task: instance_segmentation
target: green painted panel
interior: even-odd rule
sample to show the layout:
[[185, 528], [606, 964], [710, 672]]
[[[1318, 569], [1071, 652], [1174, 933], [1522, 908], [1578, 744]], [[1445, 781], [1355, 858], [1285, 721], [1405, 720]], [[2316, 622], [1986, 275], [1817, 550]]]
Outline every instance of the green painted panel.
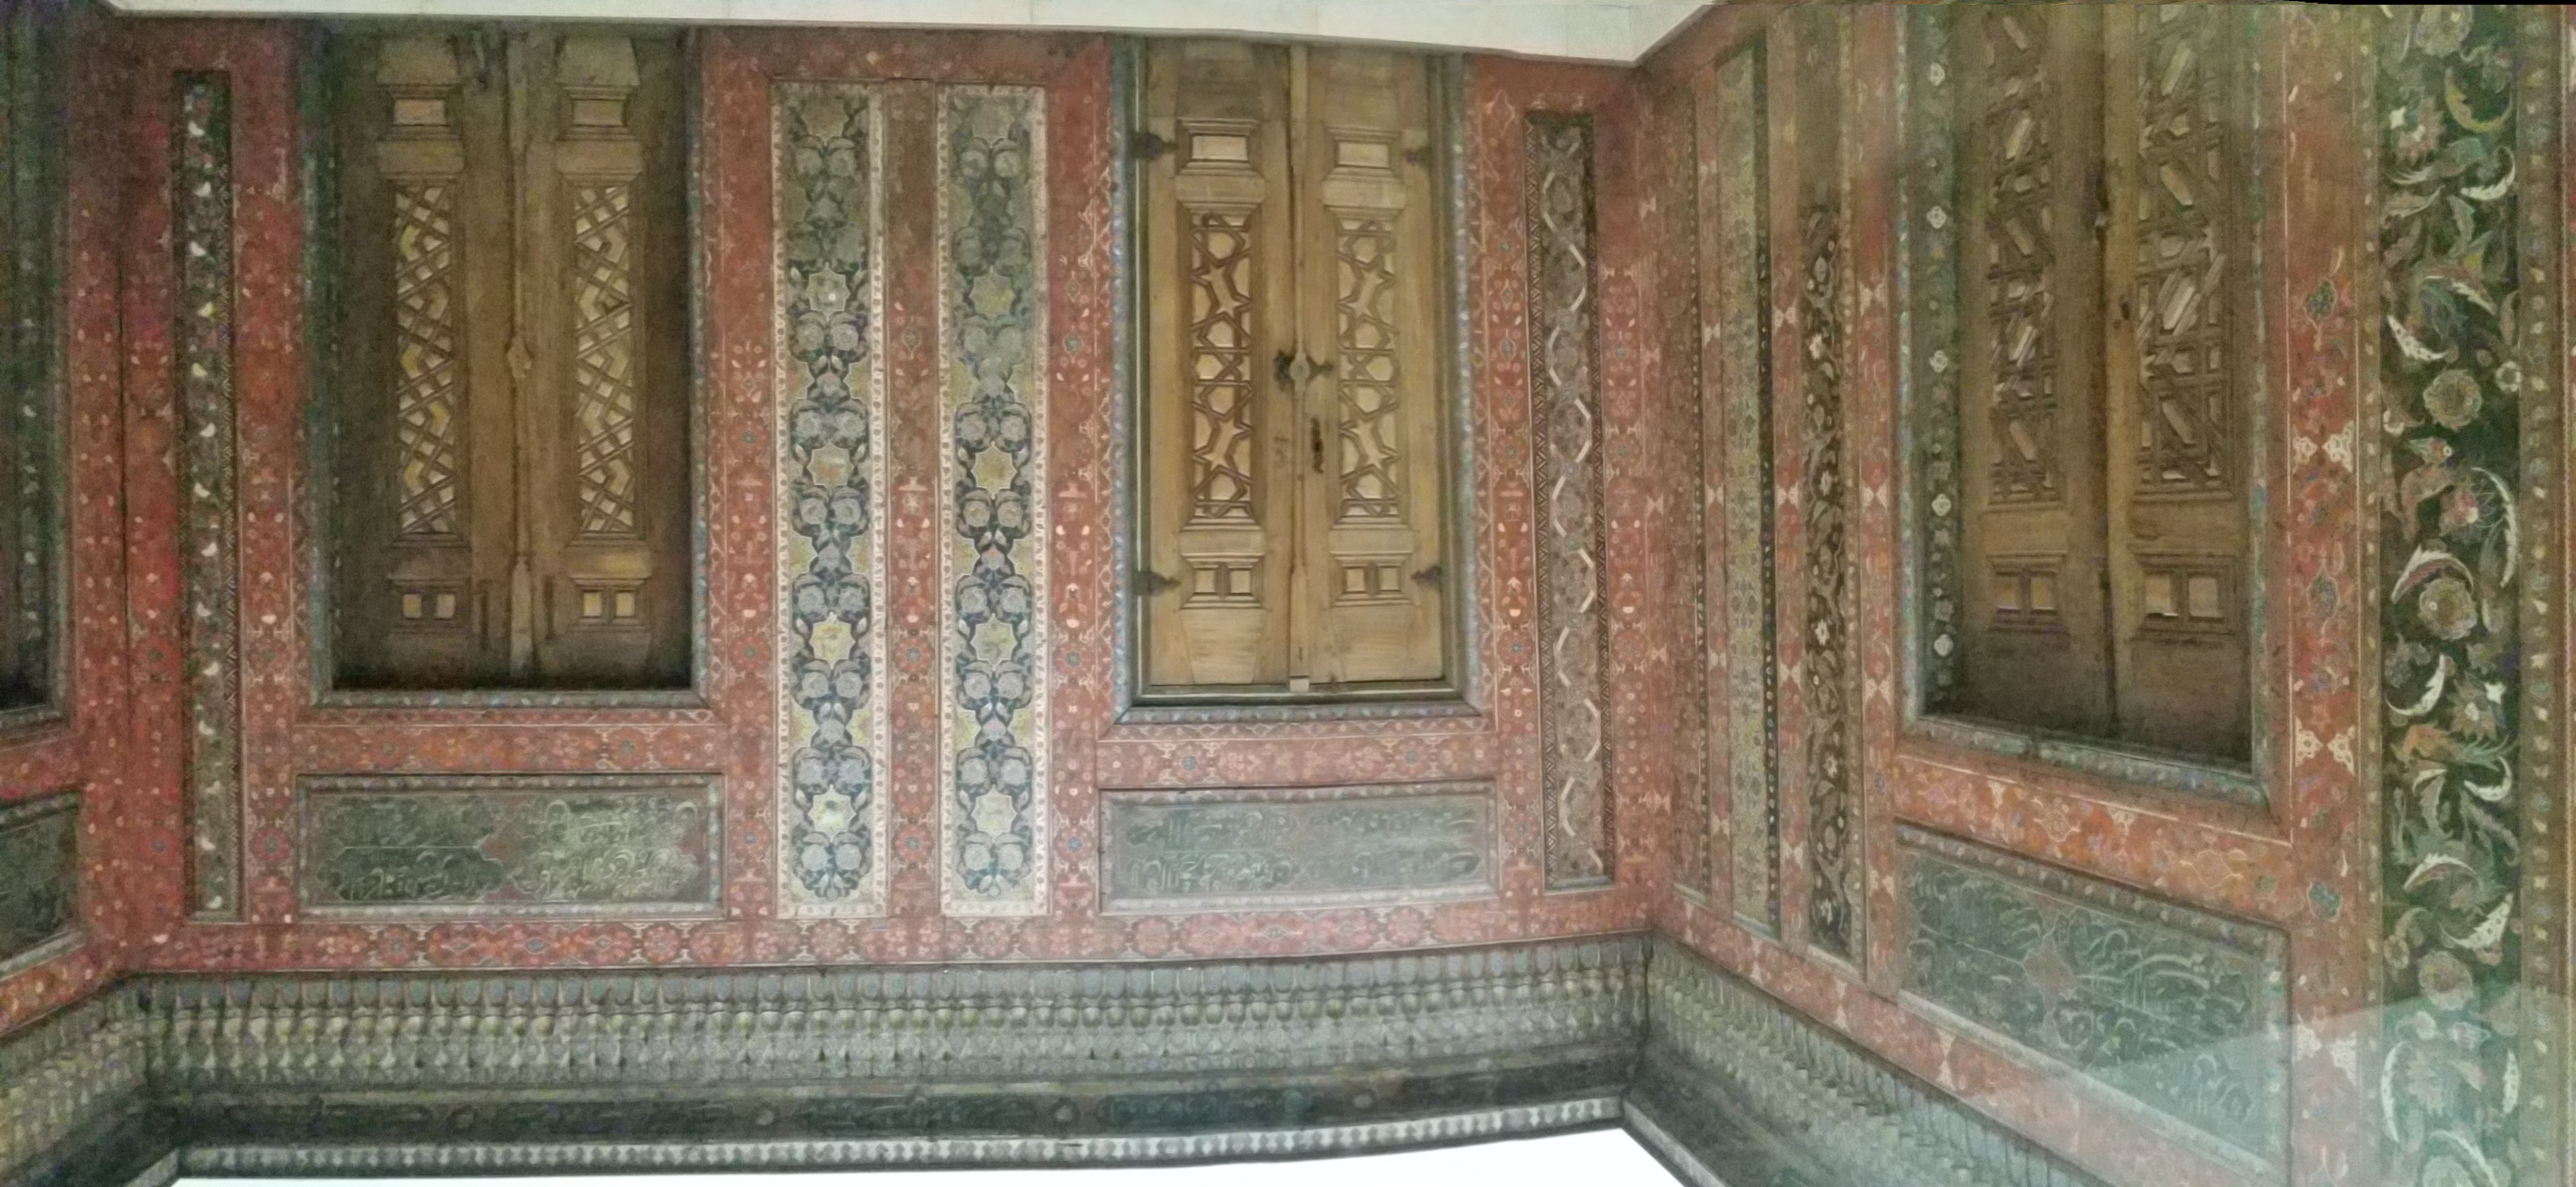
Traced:
[[77, 922], [79, 798], [76, 793], [64, 793], [0, 809], [0, 966], [69, 934]]
[[1245, 906], [1323, 906], [1488, 896], [1495, 893], [1492, 790], [1486, 783], [1357, 788], [1320, 792], [1279, 789], [1228, 793], [1114, 792], [1104, 797], [1103, 907], [1115, 911], [1209, 910]]
[[2286, 1131], [2286, 938], [2271, 929], [2229, 920], [2073, 873], [1935, 834], [1899, 827], [1900, 878], [1907, 919], [1908, 958], [1903, 985], [1910, 994], [2053, 1064], [2064, 1065], [2181, 1126], [2185, 1136], [2216, 1138], [2224, 1149], [2274, 1165], [2282, 1158]]
[[713, 776], [538, 775], [317, 777], [304, 780], [301, 898], [306, 907], [326, 912], [420, 914], [711, 914], [717, 902], [717, 781]]

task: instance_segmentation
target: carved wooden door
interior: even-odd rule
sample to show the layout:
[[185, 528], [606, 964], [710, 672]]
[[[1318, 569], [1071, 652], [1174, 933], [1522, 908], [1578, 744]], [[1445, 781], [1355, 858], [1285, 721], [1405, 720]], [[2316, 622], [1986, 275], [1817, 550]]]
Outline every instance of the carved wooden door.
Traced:
[[2249, 754], [2251, 678], [2247, 474], [2258, 454], [2247, 443], [2247, 279], [2251, 244], [2245, 138], [2252, 97], [2236, 64], [2248, 39], [2241, 14], [2226, 5], [2111, 6], [2105, 23], [2109, 200], [2113, 232], [2106, 243], [2109, 304], [2110, 496], [2115, 689], [2123, 739], [2163, 747], [2237, 758]]
[[482, 30], [345, 38], [334, 46], [339, 264], [332, 311], [340, 346], [335, 609], [340, 682], [354, 687], [658, 687], [685, 684], [688, 664], [686, 252], [676, 40], [666, 36]]
[[2244, 74], [2235, 60], [2245, 33], [2225, 6], [1975, 6], [1962, 10], [1961, 43], [1970, 71], [1961, 131], [1964, 528], [1966, 606], [1958, 708], [2016, 722], [2221, 757], [2245, 757], [2250, 733], [2247, 471], [2254, 465], [2244, 390], [2247, 254]]
[[1962, 127], [1962, 433], [1966, 615], [1960, 697], [1982, 713], [2042, 727], [2099, 734], [2112, 732], [2103, 540], [2100, 249], [2103, 220], [2098, 201], [2099, 110], [2099, 14], [2072, 6], [1971, 6], [1963, 10], [1959, 45], [1971, 68]]
[[1438, 372], [1440, 284], [1430, 69], [1420, 56], [1373, 51], [1176, 40], [1147, 54], [1142, 170], [1148, 388], [1144, 432], [1147, 539], [1138, 586], [1146, 602], [1148, 686], [1310, 692], [1438, 680], [1444, 672], [1442, 378]]

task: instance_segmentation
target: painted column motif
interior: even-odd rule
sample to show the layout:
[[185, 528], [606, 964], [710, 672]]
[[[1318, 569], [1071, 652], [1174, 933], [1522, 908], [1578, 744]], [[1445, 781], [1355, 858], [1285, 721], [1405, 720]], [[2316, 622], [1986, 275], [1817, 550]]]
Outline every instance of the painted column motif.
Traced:
[[2520, 981], [2554, 982], [2563, 973], [2525, 968], [2536, 920], [2524, 895], [2529, 869], [2547, 870], [2546, 838], [2524, 817], [2564, 792], [2549, 715], [2546, 658], [2557, 653], [2552, 498], [2560, 454], [2550, 292], [2526, 261], [2545, 258], [2555, 91], [2550, 49], [2559, 38], [2545, 11], [2496, 6], [2401, 8], [2381, 26], [2377, 91], [2379, 240], [2383, 309], [2378, 371], [2386, 484], [2381, 535], [2382, 746], [2387, 1026], [2379, 1086], [2389, 1182], [2431, 1185], [2547, 1183], [2559, 1159], [2548, 1091], [2551, 1014]]
[[175, 369], [180, 423], [179, 461], [188, 726], [185, 765], [190, 817], [191, 910], [199, 919], [239, 919], [241, 829], [235, 468], [236, 454], [232, 356], [233, 238], [229, 78], [221, 73], [183, 73], [176, 77], [177, 116], [171, 145], [176, 285]]
[[1046, 345], [1044, 98], [1035, 87], [943, 87], [938, 105], [938, 285], [944, 376], [940, 435], [942, 552], [941, 817], [943, 910], [950, 915], [1039, 915], [1047, 906], [1048, 831], [1047, 582]]
[[779, 408], [775, 465], [780, 676], [780, 910], [789, 917], [873, 915], [885, 908], [888, 722], [876, 694], [886, 671], [885, 636], [876, 619], [887, 589], [883, 551], [876, 543], [887, 496], [880, 436], [886, 421], [880, 270], [874, 266], [882, 194], [877, 106], [871, 89], [855, 85], [781, 84], [772, 98], [777, 254], [775, 277]]
[[1808, 811], [1806, 838], [1810, 876], [1807, 922], [1809, 942], [1836, 956], [1851, 960], [1857, 955], [1861, 877], [1854, 736], [1851, 621], [1853, 594], [1846, 528], [1848, 512], [1844, 460], [1846, 436], [1840, 377], [1842, 232], [1839, 205], [1817, 201], [1803, 215], [1805, 258], [1800, 282], [1803, 355], [1802, 496], [1805, 510], [1806, 652], [1802, 690], [1808, 715], [1804, 741]]
[[1592, 122], [1589, 116], [1532, 112], [1526, 118], [1532, 405], [1537, 429], [1537, 474], [1543, 537], [1539, 597], [1546, 884], [1551, 890], [1605, 885], [1613, 875], [1602, 667], [1608, 625], [1602, 609], [1604, 533], [1599, 447], [1596, 284]]

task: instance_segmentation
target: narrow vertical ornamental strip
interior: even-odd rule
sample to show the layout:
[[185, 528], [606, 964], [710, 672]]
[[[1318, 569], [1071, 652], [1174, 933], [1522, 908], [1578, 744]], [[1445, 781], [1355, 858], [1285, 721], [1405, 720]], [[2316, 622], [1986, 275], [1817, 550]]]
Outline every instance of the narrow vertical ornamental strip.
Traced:
[[943, 87], [938, 110], [937, 272], [943, 372], [941, 443], [942, 737], [940, 768], [943, 910], [950, 915], [1042, 914], [1047, 906], [1048, 709], [1046, 395], [1044, 92], [1029, 87]]
[[236, 455], [232, 355], [233, 277], [229, 78], [219, 73], [184, 73], [176, 81], [172, 182], [177, 296], [175, 333], [180, 490], [188, 727], [185, 751], [191, 838], [191, 911], [200, 918], [239, 918], [241, 834], [236, 522]]
[[1613, 874], [1601, 663], [1606, 649], [1602, 558], [1605, 534], [1599, 452], [1593, 129], [1589, 116], [1533, 112], [1526, 117], [1527, 219], [1532, 398], [1541, 525], [1539, 610], [1546, 885], [1553, 890], [1604, 885]]
[[887, 877], [881, 846], [887, 828], [888, 721], [876, 694], [886, 669], [886, 637], [877, 619], [886, 591], [884, 553], [876, 538], [887, 496], [881, 438], [886, 422], [882, 306], [876, 237], [882, 227], [879, 108], [869, 87], [827, 84], [781, 84], [772, 96], [778, 413], [774, 479], [781, 676], [778, 817], [780, 913], [789, 917], [864, 916], [884, 911]]
[[1710, 226], [1717, 239], [1716, 272], [1708, 278], [1717, 361], [1709, 398], [1716, 422], [1708, 436], [1722, 448], [1727, 731], [1723, 746], [1731, 818], [1733, 910], [1739, 918], [1774, 933], [1779, 924], [1779, 831], [1773, 529], [1768, 216], [1763, 60], [1759, 48], [1740, 53], [1718, 67], [1715, 76], [1714, 209]]
[[0, 722], [53, 714], [66, 698], [64, 595], [56, 580], [63, 570], [69, 509], [60, 451], [65, 422], [59, 315], [51, 298], [62, 274], [61, 237], [51, 232], [64, 192], [65, 132], [61, 122], [41, 115], [59, 108], [67, 36], [61, 7], [20, 3], [6, 13], [5, 78], [0, 80], [0, 131], [6, 131], [0, 154], [0, 270], [0, 380], [11, 394], [0, 414], [0, 440], [8, 444], [0, 480], [8, 485], [15, 512], [0, 576], [0, 669], [10, 673], [10, 693], [22, 706], [0, 713]]
[[[2526, 616], [2548, 621], [2550, 552], [2523, 553], [2527, 533], [2548, 540], [2548, 516], [2532, 517], [2521, 483], [2534, 402], [2549, 404], [2558, 361], [2539, 353], [2549, 319], [2527, 272], [2523, 193], [2547, 161], [2516, 125], [2557, 100], [2555, 94], [2517, 114], [2517, 71], [2540, 69], [2557, 24], [2536, 43], [2518, 40], [2511, 6], [2432, 6], [2396, 10], [2381, 29], [2376, 101], [2383, 316], [2378, 353], [2389, 513], [2381, 519], [2384, 855], [2388, 1022], [2379, 1086], [2389, 1183], [2538, 1183], [2517, 1173], [2514, 1136], [2548, 1072], [2520, 1065], [2518, 1044], [2551, 1008], [2519, 1001], [2528, 908], [2521, 900], [2527, 799], [2564, 791], [2537, 777], [2525, 713]], [[2538, 457], [2551, 482], [2564, 457]]]
[[1810, 187], [1811, 202], [1801, 221], [1805, 262], [1800, 284], [1804, 413], [1802, 429], [1806, 654], [1802, 664], [1806, 719], [1805, 733], [1806, 849], [1810, 879], [1806, 921], [1809, 944], [1847, 960], [1857, 953], [1861, 883], [1856, 777], [1854, 768], [1852, 594], [1847, 532], [1846, 429], [1842, 408], [1840, 290], [1842, 230], [1838, 205], [1812, 201], [1815, 187]]
[[1917, 574], [1912, 586], [1911, 704], [1922, 710], [1946, 704], [1957, 686], [1961, 591], [1959, 573], [1962, 522], [1959, 421], [1959, 276], [1957, 210], [1956, 70], [1950, 60], [1953, 17], [1938, 5], [1908, 10], [1906, 34], [1904, 209], [1907, 258], [1905, 276], [1909, 388], [1904, 429], [1911, 434], [1912, 507], [1904, 522], [1912, 533]]

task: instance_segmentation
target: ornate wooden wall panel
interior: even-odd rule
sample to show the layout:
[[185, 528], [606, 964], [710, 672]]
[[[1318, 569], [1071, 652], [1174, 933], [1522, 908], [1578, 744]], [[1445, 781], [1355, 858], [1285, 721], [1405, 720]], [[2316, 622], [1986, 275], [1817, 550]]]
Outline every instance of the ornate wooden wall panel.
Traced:
[[74, 792], [0, 807], [0, 970], [14, 973], [42, 962], [77, 943], [78, 910], [83, 872], [80, 861], [80, 797]]
[[1218, 792], [1113, 792], [1103, 796], [1102, 906], [1109, 911], [1272, 909], [1481, 897], [1495, 895], [1494, 809], [1491, 785], [1444, 783], [1326, 789], [1259, 789]]
[[[312, 473], [303, 447], [305, 242], [295, 141], [296, 35], [288, 25], [212, 21], [121, 27], [154, 87], [101, 84], [102, 125], [152, 144], [177, 144], [176, 73], [220, 71], [230, 88], [241, 791], [240, 922], [181, 922], [197, 895], [180, 855], [192, 844], [184, 730], [130, 731], [137, 777], [131, 832], [91, 910], [144, 921], [135, 966], [203, 970], [724, 965], [789, 962], [1138, 958], [1358, 951], [1588, 933], [1642, 922], [1651, 837], [1618, 835], [1604, 855], [1608, 887], [1550, 895], [1544, 881], [1537, 767], [1535, 538], [1519, 316], [1476, 354], [1496, 363], [1454, 415], [1475, 430], [1463, 479], [1479, 509], [1461, 576], [1476, 583], [1470, 704], [1433, 713], [1241, 723], [1118, 721], [1120, 568], [1119, 197], [1110, 47], [1093, 38], [702, 33], [698, 261], [705, 296], [697, 455], [705, 660], [695, 692], [648, 697], [421, 695], [374, 706], [319, 695]], [[868, 696], [885, 734], [866, 877], [885, 879], [874, 902], [800, 901], [793, 781], [781, 743], [795, 718], [781, 519], [792, 401], [815, 380], [782, 327], [780, 147], [776, 81], [870, 90], [883, 221], [871, 229], [865, 338], [880, 355], [832, 361], [864, 370], [883, 406], [867, 560], [885, 571], [869, 624], [884, 650]], [[480, 903], [434, 917], [330, 917], [307, 909], [301, 782], [497, 774], [659, 777], [700, 772], [720, 779], [708, 918], [508, 917]], [[1102, 790], [1403, 785], [1493, 781], [1489, 895], [1449, 885], [1295, 909], [1102, 911]], [[137, 693], [102, 682], [112, 714], [186, 720], [178, 362], [172, 161], [143, 159], [132, 187], [91, 199], [91, 219], [139, 228], [76, 280], [74, 309], [112, 358], [81, 391], [114, 409], [119, 390], [165, 393], [81, 430], [82, 491], [128, 479]], [[944, 573], [969, 575], [985, 555], [957, 529], [1010, 479], [971, 461], [943, 480], [949, 444], [984, 429], [949, 414], [982, 391], [972, 366], [1012, 333], [1021, 337], [1010, 400], [1028, 421], [1022, 478], [1034, 506], [1009, 559], [1044, 630], [1022, 658], [1029, 706], [993, 716], [1012, 730], [995, 773], [1015, 813], [993, 834], [939, 772], [982, 743], [986, 721], [962, 710], [984, 673], [951, 664], [999, 636], [958, 630], [966, 615]], [[1478, 62], [1465, 85], [1488, 114], [1457, 147], [1461, 207], [1522, 242], [1527, 206], [1523, 112], [1589, 111], [1602, 123], [1603, 198], [1626, 184], [1615, 71]], [[1604, 215], [1600, 383], [1611, 458], [1641, 443], [1637, 293], [1621, 224]], [[1025, 98], [1029, 113], [1004, 123], [1038, 169], [987, 209], [965, 183], [986, 147], [941, 140], [974, 121], [940, 116], [961, 83]], [[1602, 496], [1608, 589], [1647, 590], [1648, 489], [1608, 482]], [[977, 835], [1025, 838], [1019, 871], [995, 883], [1014, 917], [950, 920]], [[0, 1012], [64, 999], [110, 968], [102, 952], [0, 982]], [[84, 664], [113, 661], [127, 629], [120, 596], [83, 585]], [[1485, 334], [1493, 295], [1528, 282], [1515, 266], [1462, 285], [1461, 333]], [[114, 497], [83, 506], [82, 565], [117, 556]], [[1660, 684], [1614, 691], [1609, 728], [1646, 735]], [[1046, 279], [1002, 315], [973, 264]], [[1640, 797], [1655, 768], [1641, 757], [1605, 779], [1605, 796]], [[78, 773], [66, 751], [23, 768], [62, 787]], [[1613, 624], [1613, 652], [1658, 628]], [[1040, 756], [1019, 788], [1010, 745]], [[84, 162], [113, 179], [126, 163]], [[942, 158], [952, 193], [941, 222]]]

